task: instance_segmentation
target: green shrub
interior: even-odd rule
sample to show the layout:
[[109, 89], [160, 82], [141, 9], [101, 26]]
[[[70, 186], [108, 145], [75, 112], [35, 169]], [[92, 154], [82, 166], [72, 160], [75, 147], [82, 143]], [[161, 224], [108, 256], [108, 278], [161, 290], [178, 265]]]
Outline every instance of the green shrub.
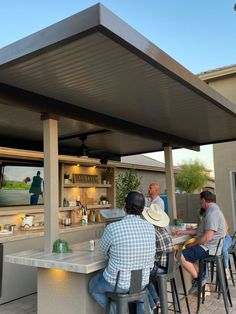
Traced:
[[130, 170], [126, 170], [118, 175], [116, 178], [116, 204], [118, 208], [122, 208], [124, 205], [125, 199], [128, 193], [133, 190], [137, 190], [139, 188], [141, 181], [141, 177], [138, 176], [136, 171], [132, 169], [128, 169]]

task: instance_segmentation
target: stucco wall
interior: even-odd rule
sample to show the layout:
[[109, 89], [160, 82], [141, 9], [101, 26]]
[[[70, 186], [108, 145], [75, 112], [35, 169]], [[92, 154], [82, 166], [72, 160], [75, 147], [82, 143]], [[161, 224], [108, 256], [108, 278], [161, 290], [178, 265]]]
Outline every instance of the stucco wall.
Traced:
[[[230, 183], [230, 171], [236, 171], [236, 141], [231, 142], [213, 145], [214, 165], [217, 202], [221, 207], [230, 226], [231, 234], [235, 229], [236, 223], [234, 217], [232, 202], [231, 188]], [[235, 75], [225, 76], [209, 82], [210, 86], [215, 89], [231, 101], [236, 104], [236, 72]]]
[[230, 181], [230, 171], [235, 170], [236, 172], [236, 142], [229, 142], [231, 143], [216, 144], [213, 148], [214, 159], [215, 177], [216, 188], [217, 202], [223, 211], [227, 220], [230, 224], [230, 230], [234, 230], [235, 226], [233, 209], [232, 202], [231, 190]]
[[[141, 179], [141, 182], [140, 191], [146, 195], [148, 194], [148, 188], [150, 184], [151, 183], [156, 182], [160, 184], [161, 186], [161, 194], [165, 194], [166, 190], [166, 182], [165, 173], [161, 172], [157, 172], [141, 170], [135, 170], [139, 177], [140, 175]], [[117, 168], [116, 171], [116, 177], [120, 173], [125, 171], [125, 169], [121, 168]]]

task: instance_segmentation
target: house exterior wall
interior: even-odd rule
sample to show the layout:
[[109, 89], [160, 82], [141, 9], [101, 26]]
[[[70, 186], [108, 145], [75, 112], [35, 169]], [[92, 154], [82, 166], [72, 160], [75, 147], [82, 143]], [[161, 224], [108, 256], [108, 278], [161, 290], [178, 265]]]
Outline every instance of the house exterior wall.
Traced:
[[236, 142], [228, 142], [230, 143], [215, 144], [213, 148], [214, 161], [215, 175], [216, 193], [217, 197], [217, 202], [223, 211], [226, 219], [230, 225], [230, 229], [231, 231], [235, 230], [235, 216], [234, 209], [232, 204], [232, 200], [230, 180], [230, 171], [236, 171]]
[[[230, 180], [230, 175], [231, 171], [236, 171], [236, 141], [218, 144], [213, 145], [214, 166], [215, 178], [216, 193], [217, 197], [217, 202], [223, 211], [227, 220], [229, 224], [231, 233], [236, 229], [235, 212], [233, 204], [234, 195], [232, 195], [231, 185]], [[236, 104], [236, 69], [234, 73], [231, 72], [226, 75], [219, 70], [217, 77], [213, 77], [216, 73], [215, 71], [210, 79], [210, 74], [207, 75], [206, 80], [209, 85], [231, 101]], [[202, 78], [204, 81], [204, 74]]]

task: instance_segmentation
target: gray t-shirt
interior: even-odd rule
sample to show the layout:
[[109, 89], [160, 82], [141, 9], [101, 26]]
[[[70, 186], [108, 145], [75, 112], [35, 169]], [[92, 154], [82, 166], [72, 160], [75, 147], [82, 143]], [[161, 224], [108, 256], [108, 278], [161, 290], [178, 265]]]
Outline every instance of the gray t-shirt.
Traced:
[[[207, 210], [204, 216], [198, 232], [197, 237], [198, 237], [202, 236], [205, 232], [206, 230], [210, 230], [215, 231], [213, 238], [207, 243], [203, 245], [201, 245], [205, 250], [209, 250], [209, 255], [215, 255], [217, 246], [220, 238], [225, 237], [226, 231], [226, 227], [224, 215], [217, 204], [213, 203]], [[219, 249], [219, 253], [221, 251], [220, 247]]]

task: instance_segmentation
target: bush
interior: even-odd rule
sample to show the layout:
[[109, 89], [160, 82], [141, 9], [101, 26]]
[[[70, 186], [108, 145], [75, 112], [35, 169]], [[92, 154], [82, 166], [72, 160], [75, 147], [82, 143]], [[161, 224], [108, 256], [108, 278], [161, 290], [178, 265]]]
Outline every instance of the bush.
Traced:
[[206, 175], [206, 171], [205, 167], [201, 164], [199, 162], [195, 161], [194, 163], [184, 164], [180, 166], [181, 170], [180, 174], [176, 177], [176, 187], [177, 187], [182, 191], [184, 191], [188, 193], [192, 193], [197, 189], [198, 189], [202, 188], [207, 181], [211, 179]]
[[130, 170], [126, 170], [118, 175], [116, 178], [116, 204], [118, 208], [123, 208], [126, 196], [131, 191], [136, 190], [139, 188], [141, 181], [141, 177], [138, 176], [136, 171], [132, 169], [128, 169]]

